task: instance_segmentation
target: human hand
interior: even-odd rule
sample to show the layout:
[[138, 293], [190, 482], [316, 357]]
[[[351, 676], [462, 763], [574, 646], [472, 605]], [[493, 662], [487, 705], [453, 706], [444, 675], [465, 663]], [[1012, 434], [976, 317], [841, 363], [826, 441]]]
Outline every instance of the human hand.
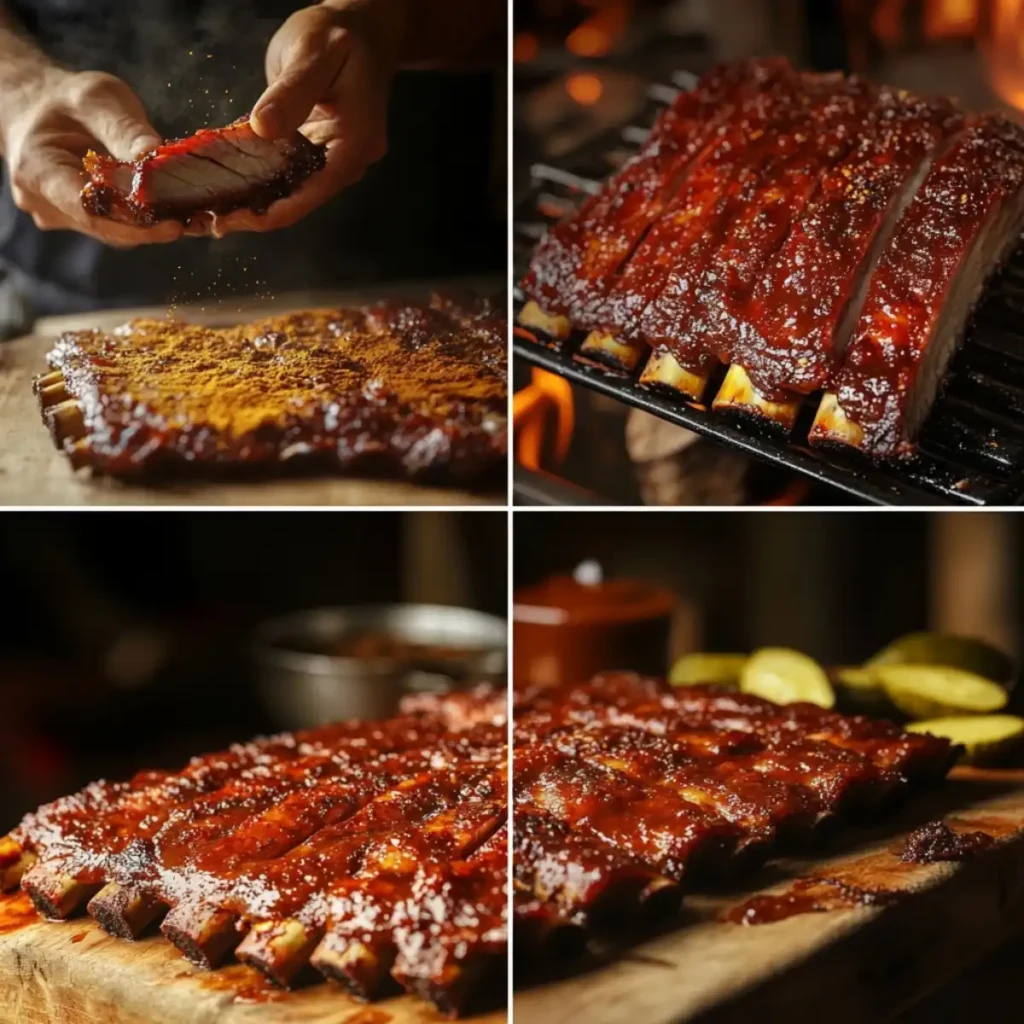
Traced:
[[88, 148], [104, 151], [119, 160], [133, 160], [161, 143], [161, 138], [149, 122], [143, 106], [127, 84], [112, 75], [98, 72], [74, 72], [53, 66], [40, 67], [20, 88], [5, 92], [0, 102], [0, 140], [16, 206], [30, 214], [40, 230], [73, 230], [96, 238], [110, 246], [127, 247], [174, 240], [184, 232], [181, 224], [167, 221], [144, 229], [88, 214], [82, 205], [81, 192], [86, 180], [81, 161]]
[[249, 120], [255, 132], [266, 139], [283, 138], [300, 129], [313, 143], [326, 146], [326, 165], [291, 195], [277, 201], [263, 214], [242, 210], [214, 219], [212, 230], [218, 237], [231, 231], [267, 231], [289, 226], [361, 178], [370, 165], [385, 155], [387, 142], [387, 109], [390, 81], [398, 61], [405, 0], [330, 0], [295, 12], [274, 35], [266, 55], [267, 88], [254, 107]]

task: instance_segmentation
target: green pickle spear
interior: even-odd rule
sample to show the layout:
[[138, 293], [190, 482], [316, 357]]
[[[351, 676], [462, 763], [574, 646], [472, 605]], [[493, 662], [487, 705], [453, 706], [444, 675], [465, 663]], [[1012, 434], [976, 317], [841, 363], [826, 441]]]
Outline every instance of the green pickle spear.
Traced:
[[740, 688], [742, 692], [763, 698], [778, 704], [787, 704], [801, 701], [816, 704], [825, 708], [832, 708], [835, 703], [835, 694], [825, 672], [819, 664], [806, 655], [794, 650], [783, 648], [763, 648], [754, 652], [744, 666], [740, 677]]
[[669, 675], [669, 682], [675, 686], [687, 686], [710, 684], [734, 688], [738, 686], [741, 672], [748, 659], [748, 655], [693, 652], [679, 658], [674, 664]]
[[1012, 715], [975, 715], [971, 716], [950, 716], [915, 722], [906, 727], [908, 732], [929, 734], [949, 739], [952, 743], [962, 745], [965, 749], [963, 760], [969, 763], [984, 763], [996, 760], [1008, 751], [1019, 745], [1024, 735], [1024, 718]]
[[985, 714], [1001, 710], [1007, 703], [1008, 693], [999, 685], [974, 673], [946, 666], [914, 664], [876, 666], [874, 670], [892, 704], [909, 717], [915, 719], [924, 719], [962, 714]]

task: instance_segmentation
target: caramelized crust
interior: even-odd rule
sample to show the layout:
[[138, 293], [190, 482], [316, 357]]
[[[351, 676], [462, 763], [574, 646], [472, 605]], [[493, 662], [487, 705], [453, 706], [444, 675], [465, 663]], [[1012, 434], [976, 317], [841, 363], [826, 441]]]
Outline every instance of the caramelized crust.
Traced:
[[432, 305], [383, 304], [365, 309], [306, 310], [232, 328], [211, 328], [172, 321], [136, 320], [113, 331], [79, 331], [63, 334], [48, 359], [61, 372], [61, 393], [73, 398], [50, 406], [46, 397], [55, 391], [47, 376], [40, 391], [45, 417], [60, 447], [76, 442], [75, 459], [114, 475], [129, 476], [156, 467], [193, 470], [279, 464], [300, 457], [347, 469], [383, 470], [395, 475], [471, 481], [498, 470], [505, 454], [506, 349], [503, 316], [490, 303], [462, 304], [438, 297]]
[[580, 209], [554, 227], [537, 248], [523, 288], [547, 313], [568, 315], [579, 327], [598, 327], [595, 306], [652, 223], [662, 214], [687, 168], [731, 113], [731, 104], [751, 97], [779, 76], [790, 73], [786, 61], [779, 59], [724, 65], [708, 73], [692, 93], [683, 93], [660, 118], [643, 150], [596, 194], [585, 201]]
[[758, 862], [774, 850], [790, 850], [846, 815], [878, 811], [912, 786], [943, 777], [956, 753], [945, 740], [902, 733], [894, 724], [836, 714], [806, 703], [780, 707], [762, 700], [703, 687], [666, 689], [660, 681], [610, 672], [583, 686], [533, 692], [518, 698], [513, 726], [514, 868], [517, 885], [537, 902], [521, 901], [527, 934], [536, 932], [538, 904], [554, 919], [578, 923], [634, 918], [655, 904], [673, 908], [680, 888], [707, 874], [722, 875]]
[[4, 865], [30, 853], [37, 859], [20, 881], [43, 915], [64, 919], [82, 910], [90, 896], [89, 910], [110, 933], [132, 939], [165, 914], [161, 930], [197, 965], [214, 968], [237, 947], [239, 956], [285, 986], [310, 962], [370, 998], [390, 976], [452, 1014], [464, 1008], [483, 976], [480, 967], [502, 957], [507, 940], [505, 919], [507, 755], [504, 723], [495, 720], [494, 693], [456, 694], [454, 715], [441, 697], [432, 709], [376, 723], [348, 723], [261, 739], [192, 761], [180, 772], [146, 772], [123, 784], [98, 783], [31, 813], [0, 845]]

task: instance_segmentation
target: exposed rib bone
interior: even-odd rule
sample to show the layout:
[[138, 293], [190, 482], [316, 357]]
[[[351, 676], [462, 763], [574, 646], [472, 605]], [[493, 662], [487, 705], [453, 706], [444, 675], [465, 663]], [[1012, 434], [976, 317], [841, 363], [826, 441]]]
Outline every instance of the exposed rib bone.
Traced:
[[136, 889], [122, 887], [116, 883], [109, 883], [89, 902], [88, 911], [108, 933], [124, 939], [133, 940], [138, 938], [144, 931], [167, 911], [167, 904], [151, 895]]

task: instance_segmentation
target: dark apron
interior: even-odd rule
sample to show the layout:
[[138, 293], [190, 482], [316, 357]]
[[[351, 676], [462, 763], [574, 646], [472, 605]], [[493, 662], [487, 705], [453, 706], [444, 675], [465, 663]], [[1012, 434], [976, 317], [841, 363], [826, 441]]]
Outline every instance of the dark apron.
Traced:
[[[292, 228], [266, 234], [241, 233], [222, 239], [183, 239], [175, 243], [118, 250], [72, 232], [39, 232], [28, 215], [14, 208], [6, 173], [0, 198], [0, 337], [20, 333], [38, 316], [114, 306], [199, 301], [203, 298], [351, 286], [377, 281], [504, 269], [505, 232], [489, 195], [496, 74], [403, 73], [395, 81], [389, 130], [389, 155], [360, 182]], [[45, 51], [76, 70], [106, 70], [124, 79], [140, 96], [156, 128], [168, 138], [184, 136], [202, 126], [224, 124], [249, 110], [265, 86], [264, 57], [268, 42], [287, 15], [304, 4], [269, 0], [135, 0], [131, 3], [81, 0], [5, 0]]]

